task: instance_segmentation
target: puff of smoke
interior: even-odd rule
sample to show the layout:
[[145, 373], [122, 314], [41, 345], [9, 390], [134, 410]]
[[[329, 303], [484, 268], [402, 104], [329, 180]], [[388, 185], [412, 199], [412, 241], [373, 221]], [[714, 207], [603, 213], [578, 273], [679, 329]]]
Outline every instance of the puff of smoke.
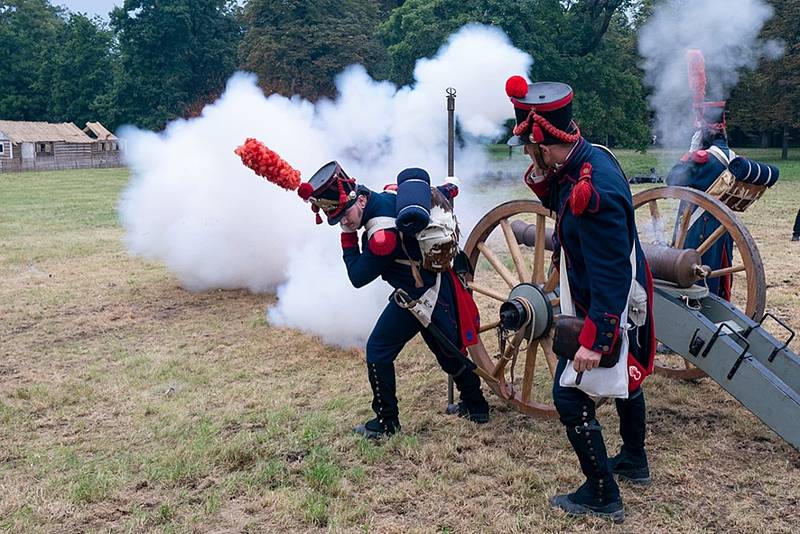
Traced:
[[753, 69], [761, 58], [773, 59], [782, 53], [781, 45], [773, 41], [761, 41], [758, 36], [764, 24], [773, 14], [773, 8], [762, 0], [705, 0], [701, 2], [684, 0], [669, 0], [659, 4], [639, 34], [639, 50], [644, 59], [645, 80], [653, 89], [649, 104], [656, 114], [655, 130], [663, 146], [686, 148], [689, 144], [694, 118], [691, 108], [691, 95], [687, 80], [686, 49], [699, 48], [704, 54], [708, 82], [707, 99], [726, 99], [738, 81], [741, 69]]
[[306, 180], [325, 162], [335, 159], [361, 183], [376, 189], [394, 181], [398, 172], [408, 166], [422, 166], [441, 181], [446, 175], [447, 116], [445, 109], [445, 90], [449, 85], [458, 88], [457, 113], [465, 145], [456, 153], [456, 168], [463, 184], [458, 207], [461, 220], [476, 220], [486, 207], [478, 200], [468, 201], [469, 181], [486, 166], [482, 149], [474, 147], [475, 140], [499, 134], [502, 122], [512, 114], [502, 85], [509, 75], [529, 71], [531, 57], [513, 47], [501, 30], [472, 24], [455, 33], [433, 58], [418, 61], [414, 85], [398, 88], [390, 83], [372, 80], [361, 65], [347, 68], [337, 78], [337, 98], [311, 103], [298, 97], [264, 96], [252, 75], [238, 73], [230, 79], [222, 98], [205, 108], [198, 119], [173, 121], [160, 135], [127, 127], [121, 133], [127, 144], [126, 158], [133, 175], [118, 205], [129, 252], [164, 263], [188, 289], [198, 291], [216, 288], [245, 288], [255, 292], [277, 291], [279, 303], [267, 312], [271, 324], [295, 327], [320, 336], [326, 342], [347, 346], [362, 343], [383, 306], [389, 291], [383, 282], [355, 291], [347, 281], [335, 228], [314, 225], [310, 210], [293, 194], [266, 183], [242, 165], [232, 150], [247, 137], [259, 138], [302, 172]]

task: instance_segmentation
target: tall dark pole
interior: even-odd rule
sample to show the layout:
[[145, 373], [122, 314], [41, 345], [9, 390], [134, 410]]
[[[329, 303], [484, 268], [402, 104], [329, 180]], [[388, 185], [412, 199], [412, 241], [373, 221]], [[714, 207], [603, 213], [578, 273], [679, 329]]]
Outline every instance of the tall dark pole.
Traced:
[[[451, 87], [446, 89], [447, 98], [448, 126], [448, 176], [454, 176], [454, 148], [455, 126], [454, 117], [456, 90]], [[452, 375], [448, 375], [448, 400], [447, 413], [457, 413], [458, 409], [454, 402], [454, 383]]]
[[447, 95], [448, 127], [448, 176], [454, 176], [454, 146], [455, 128], [454, 117], [456, 90], [450, 86], [446, 91]]

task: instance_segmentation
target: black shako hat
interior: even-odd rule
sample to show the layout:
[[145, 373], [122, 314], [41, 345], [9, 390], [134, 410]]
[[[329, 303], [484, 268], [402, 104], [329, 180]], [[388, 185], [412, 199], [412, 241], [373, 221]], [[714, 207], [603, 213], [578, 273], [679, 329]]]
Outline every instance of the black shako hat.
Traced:
[[300, 197], [312, 203], [312, 209], [317, 215], [317, 223], [321, 224], [322, 220], [318, 212], [322, 211], [326, 216], [328, 223], [332, 225], [338, 224], [347, 210], [357, 201], [357, 184], [354, 178], [349, 177], [338, 162], [332, 161], [323, 166], [305, 183], [301, 184], [297, 191]]
[[573, 90], [569, 85], [558, 82], [538, 82], [529, 84], [522, 76], [511, 76], [506, 83], [506, 92], [514, 107], [516, 123], [513, 136], [507, 141], [507, 145], [516, 146], [532, 143], [545, 144], [558, 144], [575, 142], [580, 136], [580, 131], [572, 119]]
[[726, 101], [704, 101], [706, 102], [695, 103], [693, 106], [695, 110], [697, 121], [696, 127], [720, 133], [726, 131]]

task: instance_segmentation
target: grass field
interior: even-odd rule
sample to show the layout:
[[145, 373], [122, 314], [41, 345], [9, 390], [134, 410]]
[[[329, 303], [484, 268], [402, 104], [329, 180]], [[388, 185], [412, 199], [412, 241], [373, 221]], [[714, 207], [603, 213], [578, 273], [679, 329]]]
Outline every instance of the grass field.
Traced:
[[[411, 343], [397, 361], [403, 433], [378, 446], [355, 438], [349, 428], [369, 417], [370, 392], [359, 354], [323, 346], [315, 338], [265, 324], [264, 309], [275, 297], [238, 291], [186, 292], [162, 266], [127, 256], [114, 207], [128, 173], [119, 169], [0, 175], [0, 519], [0, 529], [10, 532], [146, 531], [161, 532], [443, 532], [798, 532], [800, 499], [800, 456], [712, 381], [679, 382], [655, 376], [647, 382], [650, 454], [655, 483], [645, 490], [622, 486], [629, 518], [622, 527], [598, 520], [576, 521], [548, 509], [546, 497], [581, 483], [577, 463], [558, 422], [534, 420], [507, 409], [497, 397], [490, 397], [493, 421], [480, 427], [443, 414], [446, 379], [420, 341]], [[800, 203], [800, 161], [794, 159], [782, 167], [783, 180], [743, 217], [762, 249], [769, 287], [767, 308], [800, 330], [800, 246], [789, 242], [790, 225]], [[599, 412], [612, 453], [619, 445], [614, 407], [602, 406]], [[625, 169], [649, 169], [656, 156], [621, 152]]]
[[[665, 175], [674, 162], [681, 156], [680, 152], [658, 149], [654, 149], [643, 152], [627, 149], [613, 149], [614, 152], [628, 176], [643, 175], [650, 175], [650, 168], [655, 168], [658, 174]], [[734, 147], [735, 152], [742, 156], [778, 166], [781, 170], [782, 176], [800, 178], [800, 148], [792, 148], [789, 152], [789, 160], [780, 160], [780, 149], [774, 149], [738, 148]], [[508, 145], [490, 145], [488, 151], [493, 160], [507, 160], [509, 156]], [[529, 161], [528, 157], [523, 154], [521, 148], [512, 148], [511, 160]]]

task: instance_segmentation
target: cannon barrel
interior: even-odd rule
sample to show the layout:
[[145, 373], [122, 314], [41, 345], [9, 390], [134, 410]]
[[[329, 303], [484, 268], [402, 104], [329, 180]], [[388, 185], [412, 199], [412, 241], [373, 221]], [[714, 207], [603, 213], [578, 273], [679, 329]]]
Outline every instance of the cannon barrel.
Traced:
[[[511, 227], [518, 244], [526, 245], [531, 247], [535, 246], [536, 228], [536, 224], [529, 224], [522, 221], [518, 220], [511, 223]], [[553, 250], [553, 236], [554, 230], [551, 228], [546, 228], [545, 233], [545, 249], [551, 251]]]
[[[701, 256], [695, 249], [677, 249], [663, 245], [641, 244], [654, 278], [671, 282], [682, 288], [689, 288], [702, 277], [701, 267], [702, 263]], [[511, 228], [518, 243], [527, 246], [535, 246], [536, 225], [517, 220], [511, 223]], [[545, 235], [545, 249], [553, 251], [553, 228], [546, 228]]]
[[701, 268], [702, 264], [701, 255], [694, 249], [677, 249], [662, 245], [642, 244], [643, 250], [654, 278], [674, 283], [680, 288], [688, 288], [701, 278], [702, 273]]

